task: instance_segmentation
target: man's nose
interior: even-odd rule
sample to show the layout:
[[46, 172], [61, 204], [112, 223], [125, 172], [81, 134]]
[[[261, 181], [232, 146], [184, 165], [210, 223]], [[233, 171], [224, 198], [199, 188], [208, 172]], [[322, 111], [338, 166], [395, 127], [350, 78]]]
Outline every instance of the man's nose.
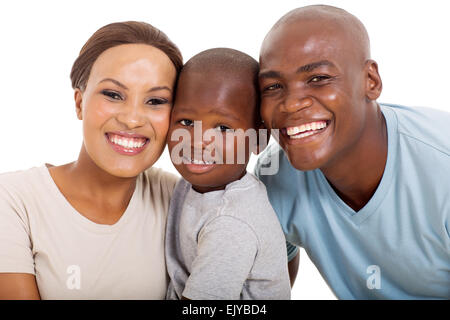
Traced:
[[142, 105], [139, 101], [133, 100], [128, 100], [123, 106], [116, 118], [121, 123], [125, 125], [128, 129], [132, 129], [136, 128], [141, 127], [145, 124], [146, 118], [144, 114], [144, 110], [145, 106]]
[[290, 113], [293, 113], [312, 106], [313, 104], [313, 100], [311, 97], [305, 96], [300, 96], [297, 94], [289, 94], [284, 101], [281, 107], [282, 111]]

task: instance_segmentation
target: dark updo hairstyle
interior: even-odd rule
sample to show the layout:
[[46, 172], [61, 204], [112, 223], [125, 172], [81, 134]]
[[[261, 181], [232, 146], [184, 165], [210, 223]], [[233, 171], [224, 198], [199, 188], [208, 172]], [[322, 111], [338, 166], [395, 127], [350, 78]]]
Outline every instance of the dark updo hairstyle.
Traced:
[[154, 47], [160, 50], [166, 54], [172, 62], [178, 74], [183, 65], [181, 53], [175, 44], [160, 30], [147, 23], [132, 21], [112, 23], [105, 26], [96, 31], [89, 39], [82, 48], [78, 57], [75, 61], [72, 68], [70, 76], [73, 90], [77, 88], [84, 92], [86, 87], [93, 64], [102, 53], [108, 49], [123, 44], [146, 44]]

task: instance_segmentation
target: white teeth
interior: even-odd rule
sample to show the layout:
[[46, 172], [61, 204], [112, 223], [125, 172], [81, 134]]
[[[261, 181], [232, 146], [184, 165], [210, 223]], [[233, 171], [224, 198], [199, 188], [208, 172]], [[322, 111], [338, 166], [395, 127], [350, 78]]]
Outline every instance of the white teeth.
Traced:
[[[295, 138], [292, 136], [296, 135], [300, 134], [301, 135], [295, 136], [296, 140], [299, 136], [303, 137], [305, 137], [302, 135], [308, 134], [305, 136], [308, 136], [315, 133], [314, 131], [322, 129], [326, 127], [327, 123], [324, 121], [320, 121], [318, 122], [314, 122], [306, 124], [296, 127], [288, 127], [287, 130], [287, 134], [293, 138]], [[313, 132], [309, 132], [307, 131], [312, 131]]]
[[122, 137], [117, 136], [115, 135], [111, 135], [109, 138], [112, 143], [116, 144], [128, 149], [135, 148], [140, 148], [145, 145], [145, 141], [142, 141], [142, 139], [137, 140], [135, 139], [129, 139]]
[[293, 136], [291, 136], [291, 139], [299, 139], [304, 138], [311, 135], [315, 134], [315, 132], [307, 132], [305, 133]]
[[182, 158], [187, 161], [184, 162], [187, 163], [188, 163], [200, 165], [211, 165], [215, 163], [214, 161], [206, 161], [194, 159], [190, 159], [185, 157]]

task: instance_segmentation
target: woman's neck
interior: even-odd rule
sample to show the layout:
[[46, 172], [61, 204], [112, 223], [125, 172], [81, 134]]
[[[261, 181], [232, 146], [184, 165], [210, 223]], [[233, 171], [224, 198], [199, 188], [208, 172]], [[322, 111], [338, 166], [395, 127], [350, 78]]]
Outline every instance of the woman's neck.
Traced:
[[89, 219], [97, 223], [106, 224], [114, 224], [121, 216], [127, 207], [135, 189], [137, 177], [126, 178], [114, 176], [96, 165], [86, 152], [83, 147], [77, 161], [62, 166], [49, 168], [50, 173], [57, 186], [68, 201], [76, 210]]

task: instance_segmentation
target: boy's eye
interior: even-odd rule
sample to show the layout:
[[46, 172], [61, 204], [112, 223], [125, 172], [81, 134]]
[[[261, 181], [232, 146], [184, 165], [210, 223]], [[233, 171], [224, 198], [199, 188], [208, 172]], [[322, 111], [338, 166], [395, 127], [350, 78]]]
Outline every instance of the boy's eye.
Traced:
[[193, 121], [191, 120], [185, 119], [183, 119], [179, 121], [180, 124], [184, 126], [193, 126]]
[[168, 103], [168, 100], [167, 99], [159, 98], [152, 98], [147, 101], [147, 104], [153, 105], [157, 105], [164, 104]]
[[222, 132], [234, 132], [234, 129], [228, 127], [224, 125], [220, 125], [216, 127], [216, 128]]
[[113, 91], [107, 90], [103, 90], [101, 93], [107, 97], [112, 99], [115, 100], [122, 100], [122, 96], [118, 93]]
[[263, 92], [274, 91], [278, 89], [282, 88], [281, 84], [277, 83], [275, 84], [274, 84], [267, 86], [263, 89]]

